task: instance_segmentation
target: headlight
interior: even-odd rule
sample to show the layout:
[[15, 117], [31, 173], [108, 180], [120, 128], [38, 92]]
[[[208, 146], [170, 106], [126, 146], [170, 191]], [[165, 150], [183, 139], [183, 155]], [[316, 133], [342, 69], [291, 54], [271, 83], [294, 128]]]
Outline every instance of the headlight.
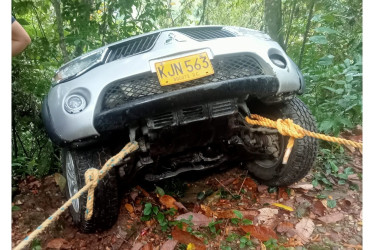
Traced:
[[246, 28], [230, 26], [227, 26], [223, 28], [223, 29], [235, 34], [238, 36], [253, 36], [260, 39], [265, 40], [271, 40], [271, 37], [265, 33], [260, 31]]
[[65, 81], [70, 80], [84, 73], [90, 69], [96, 66], [102, 62], [104, 57], [106, 53], [106, 48], [103, 49], [97, 50], [96, 50], [81, 56], [67, 63], [60, 68], [56, 73], [52, 80], [52, 85], [56, 85], [57, 84]]

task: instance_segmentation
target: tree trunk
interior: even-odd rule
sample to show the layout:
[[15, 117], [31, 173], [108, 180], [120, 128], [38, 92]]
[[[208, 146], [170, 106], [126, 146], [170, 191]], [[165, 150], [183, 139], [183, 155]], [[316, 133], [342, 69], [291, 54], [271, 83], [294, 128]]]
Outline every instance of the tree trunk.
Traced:
[[68, 53], [66, 48], [65, 39], [63, 31], [63, 22], [61, 14], [60, 3], [60, 1], [58, 0], [52, 0], [52, 3], [54, 7], [56, 15], [57, 27], [58, 32], [59, 36], [59, 45], [61, 49], [65, 63], [69, 61], [69, 58]]
[[269, 34], [272, 39], [276, 41], [280, 44], [283, 49], [284, 47], [284, 43], [282, 27], [282, 11], [281, 0], [264, 0], [265, 8], [264, 7], [265, 17], [265, 31]]
[[289, 48], [288, 47], [289, 39], [291, 31], [291, 28], [292, 24], [295, 11], [295, 9], [297, 1], [295, 0], [293, 0], [292, 4], [292, 8], [290, 17], [288, 26], [285, 40], [285, 49]]
[[300, 69], [302, 67], [302, 63], [305, 47], [305, 46], [307, 39], [310, 28], [312, 16], [313, 15], [313, 11], [315, 2], [315, 0], [312, 0], [310, 3], [309, 12], [307, 22], [303, 39], [303, 41], [300, 53], [298, 65]]
[[203, 0], [203, 6], [202, 15], [199, 22], [199, 26], [201, 24], [204, 24], [205, 12], [206, 10], [207, 0]]
[[12, 109], [12, 135], [13, 139], [12, 137], [13, 143], [13, 155], [15, 158], [18, 157], [18, 149], [16, 133], [16, 125], [15, 121], [14, 106]]

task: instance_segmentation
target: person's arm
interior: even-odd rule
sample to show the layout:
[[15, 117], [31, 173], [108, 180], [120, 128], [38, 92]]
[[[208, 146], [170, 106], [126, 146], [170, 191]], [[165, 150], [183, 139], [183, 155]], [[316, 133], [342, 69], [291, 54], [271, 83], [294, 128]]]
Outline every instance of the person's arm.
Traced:
[[12, 24], [12, 56], [15, 56], [21, 53], [31, 42], [31, 40], [28, 34], [27, 33], [20, 24], [16, 21], [15, 20]]

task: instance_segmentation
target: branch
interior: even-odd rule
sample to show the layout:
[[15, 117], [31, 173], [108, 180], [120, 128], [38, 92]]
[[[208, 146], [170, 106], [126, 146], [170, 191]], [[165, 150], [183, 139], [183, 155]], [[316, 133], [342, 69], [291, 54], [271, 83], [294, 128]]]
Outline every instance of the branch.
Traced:
[[309, 31], [311, 23], [315, 1], [316, 0], [312, 0], [311, 4], [310, 5], [309, 13], [307, 21], [307, 23], [303, 39], [303, 42], [302, 47], [300, 52], [299, 61], [298, 65], [300, 69], [302, 66], [302, 61], [305, 48], [305, 46]]
[[54, 7], [55, 11], [57, 24], [57, 28], [59, 36], [59, 45], [61, 49], [65, 63], [69, 61], [69, 58], [68, 53], [66, 47], [64, 35], [63, 30], [63, 22], [61, 14], [60, 3], [60, 1], [58, 0], [52, 0], [52, 3]]
[[16, 130], [15, 133], [18, 139], [19, 140], [24, 153], [25, 154], [27, 158], [29, 158], [28, 154], [26, 150], [20, 137], [18, 133], [17, 132]]

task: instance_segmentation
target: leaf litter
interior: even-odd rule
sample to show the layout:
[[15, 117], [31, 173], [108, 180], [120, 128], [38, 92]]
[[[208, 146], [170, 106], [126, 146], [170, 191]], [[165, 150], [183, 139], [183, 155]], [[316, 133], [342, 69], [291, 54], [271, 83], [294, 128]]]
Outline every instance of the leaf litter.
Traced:
[[[103, 233], [87, 235], [79, 233], [68, 214], [61, 217], [51, 231], [41, 236], [41, 245], [45, 247], [52, 244], [82, 249], [86, 246], [103, 249], [160, 249], [165, 250], [178, 249], [179, 244], [184, 244], [192, 249], [219, 249], [224, 243], [234, 249], [238, 248], [239, 238], [250, 236], [242, 241], [251, 241], [254, 246], [260, 248], [269, 240], [277, 239], [278, 246], [289, 247], [303, 246], [307, 249], [309, 244], [325, 244], [323, 239], [334, 237], [339, 245], [361, 246], [362, 237], [356, 228], [362, 227], [360, 195], [357, 191], [349, 190], [349, 196], [341, 198], [331, 191], [332, 196], [319, 199], [320, 191], [310, 187], [306, 181], [287, 187], [272, 189], [267, 186], [259, 184], [245, 174], [242, 169], [236, 168], [196, 180], [187, 180], [188, 187], [199, 186], [203, 188], [193, 193], [191, 197], [177, 197], [167, 189], [155, 191], [140, 183], [125, 194], [117, 223], [109, 230]], [[12, 236], [13, 246], [23, 238], [26, 231], [31, 232], [42, 220], [44, 211], [53, 212], [64, 199], [54, 175], [41, 181], [39, 187], [36, 179], [30, 178], [28, 182], [23, 182], [25, 187], [31, 186], [39, 194], [30, 196], [31, 191], [26, 188], [15, 199], [20, 209], [12, 212]], [[146, 203], [150, 203], [154, 213], [148, 221], [141, 221]], [[338, 233], [333, 231], [338, 224], [342, 228], [353, 228], [348, 232], [356, 232], [354, 240], [343, 230]], [[33, 212], [36, 203], [41, 208], [39, 212]], [[198, 198], [198, 192], [209, 196]], [[161, 226], [162, 222], [166, 225], [164, 231]], [[230, 237], [238, 239], [229, 242]], [[347, 215], [353, 217], [349, 221]], [[184, 195], [189, 195], [187, 190]]]

